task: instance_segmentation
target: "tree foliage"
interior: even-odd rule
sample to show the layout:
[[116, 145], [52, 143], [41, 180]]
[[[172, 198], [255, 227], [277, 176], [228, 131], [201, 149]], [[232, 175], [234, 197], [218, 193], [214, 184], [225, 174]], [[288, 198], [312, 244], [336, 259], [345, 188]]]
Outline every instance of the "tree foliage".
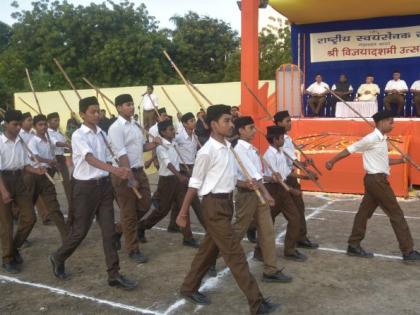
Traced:
[[[174, 30], [158, 29], [158, 20], [149, 14], [145, 5], [127, 0], [116, 3], [110, 0], [99, 4], [92, 3], [87, 6], [76, 6], [64, 0], [35, 0], [30, 10], [20, 10], [16, 0], [12, 4], [17, 10], [12, 16], [16, 21], [11, 27], [0, 22], [0, 103], [11, 102], [13, 92], [29, 90], [25, 74], [25, 67], [31, 70], [33, 84], [37, 91], [64, 89], [69, 87], [52, 60], [56, 57], [79, 88], [87, 87], [81, 79], [83, 75], [99, 86], [118, 86], [173, 83], [180, 82], [177, 75], [163, 55], [161, 50], [166, 49], [177, 64], [192, 82], [205, 83], [238, 80], [240, 73], [240, 51], [238, 34], [226, 22], [206, 16], [201, 16], [193, 12], [189, 12], [183, 16], [174, 16], [171, 20], [174, 24]], [[278, 60], [283, 60], [290, 49], [286, 47], [290, 36], [282, 37], [287, 31], [270, 29], [272, 33], [261, 38], [263, 75], [267, 77], [273, 77]], [[278, 38], [284, 41], [285, 45], [279, 44]], [[282, 53], [276, 52], [280, 48]]]

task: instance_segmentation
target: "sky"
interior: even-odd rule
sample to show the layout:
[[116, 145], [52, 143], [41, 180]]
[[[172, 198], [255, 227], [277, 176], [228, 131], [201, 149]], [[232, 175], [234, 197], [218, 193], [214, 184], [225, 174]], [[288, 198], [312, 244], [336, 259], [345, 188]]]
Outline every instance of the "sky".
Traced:
[[[208, 1], [186, 0], [131, 0], [136, 3], [139, 2], [145, 3], [150, 15], [155, 16], [160, 23], [159, 26], [162, 28], [173, 28], [173, 24], [169, 20], [174, 14], [182, 15], [189, 11], [194, 11], [201, 15], [207, 15], [211, 17], [220, 19], [228, 23], [236, 30], [240, 33], [240, 24], [241, 26], [240, 12], [235, 0], [214, 0]], [[10, 25], [14, 22], [10, 15], [16, 10], [10, 4], [13, 0], [0, 0], [0, 21], [4, 22]], [[267, 24], [270, 16], [277, 17], [282, 16], [269, 6], [267, 9], [260, 9], [260, 30]], [[102, 3], [104, 0], [68, 0], [68, 2], [77, 5], [88, 5], [92, 2], [98, 3]], [[32, 0], [17, 0], [21, 9], [30, 9]]]

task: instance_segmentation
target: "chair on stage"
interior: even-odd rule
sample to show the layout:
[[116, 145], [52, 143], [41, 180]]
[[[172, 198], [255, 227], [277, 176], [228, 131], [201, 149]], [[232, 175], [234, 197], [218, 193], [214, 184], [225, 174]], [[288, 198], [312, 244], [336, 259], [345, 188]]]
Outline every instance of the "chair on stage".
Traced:
[[[304, 97], [304, 109], [305, 117], [315, 117], [313, 112], [308, 102], [311, 95], [309, 94], [305, 94]], [[329, 95], [327, 95], [323, 97], [327, 98], [326, 99], [325, 104], [321, 110], [319, 118], [320, 117], [328, 117], [329, 112], [330, 114], [330, 109], [327, 110], [327, 107], [329, 107], [329, 99], [330, 99]]]

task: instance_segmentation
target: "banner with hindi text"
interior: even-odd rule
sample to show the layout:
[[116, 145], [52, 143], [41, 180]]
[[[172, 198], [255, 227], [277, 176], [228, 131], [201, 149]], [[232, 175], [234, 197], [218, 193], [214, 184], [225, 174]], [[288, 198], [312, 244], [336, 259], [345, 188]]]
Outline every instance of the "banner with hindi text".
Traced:
[[418, 57], [420, 56], [420, 25], [415, 26], [396, 28], [361, 30], [339, 31], [320, 33], [310, 33], [310, 50], [311, 62], [325, 62], [351, 60], [388, 59]]

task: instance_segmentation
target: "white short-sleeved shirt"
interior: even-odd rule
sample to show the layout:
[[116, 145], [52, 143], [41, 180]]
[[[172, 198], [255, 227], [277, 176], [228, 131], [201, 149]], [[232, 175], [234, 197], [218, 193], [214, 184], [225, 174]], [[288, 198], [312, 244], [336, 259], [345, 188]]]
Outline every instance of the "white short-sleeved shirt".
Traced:
[[106, 137], [103, 131], [96, 125], [96, 132], [83, 124], [72, 135], [72, 141], [73, 162], [74, 166], [73, 177], [78, 180], [88, 180], [97, 179], [108, 176], [110, 173], [92, 166], [86, 161], [86, 155], [90, 153], [97, 159], [103, 162], [107, 162], [111, 160], [110, 155], [108, 151], [102, 135]]
[[[285, 179], [290, 175], [291, 171], [291, 170], [287, 162], [287, 159], [284, 154], [283, 151], [278, 150], [272, 146], [270, 145], [266, 151], [264, 155], [264, 157], [265, 161], [269, 164], [274, 171], [275, 172], [279, 172], [282, 177], [283, 180], [287, 180]], [[264, 171], [264, 175], [269, 177], [273, 176], [271, 170], [267, 167], [265, 167]]]
[[389, 175], [390, 173], [388, 150], [387, 136], [382, 134], [379, 130], [375, 128], [375, 130], [360, 140], [347, 147], [347, 151], [350, 153], [359, 152], [363, 153], [363, 162], [364, 168], [368, 174], [376, 174], [383, 173]]
[[190, 165], [193, 165], [196, 157], [198, 144], [197, 139], [193, 133], [190, 137], [184, 127], [180, 129], [175, 138], [175, 142], [177, 145], [178, 150], [181, 156], [181, 164], [183, 160], [186, 164]]
[[[37, 135], [35, 135], [30, 141], [28, 145], [28, 146], [34, 155], [38, 156], [45, 159], [52, 160], [54, 159], [54, 155], [52, 152], [50, 143], [45, 139], [43, 139]], [[49, 168], [50, 166], [46, 163], [38, 163], [35, 161], [31, 161], [31, 165], [36, 168], [42, 167]]]
[[[293, 141], [291, 137], [289, 135], [285, 134], [284, 137], [284, 142], [283, 146], [281, 150], [284, 150], [292, 159], [293, 160], [297, 160], [297, 157], [295, 153], [296, 149], [293, 143]], [[287, 163], [288, 167], [289, 165], [290, 173], [293, 169], [293, 161], [286, 157]]]
[[[250, 177], [254, 179], [260, 181], [263, 177], [263, 170], [261, 160], [256, 149], [252, 144], [241, 139], [239, 139], [234, 149], [238, 155], [244, 167], [247, 171]], [[243, 174], [242, 170], [237, 162], [237, 179], [242, 181], [246, 181], [247, 177]]]
[[171, 176], [176, 175], [168, 169], [168, 165], [171, 164], [174, 166], [177, 171], [180, 171], [180, 160], [175, 148], [175, 142], [170, 142], [166, 139], [162, 138], [162, 145], [159, 145], [156, 149], [156, 153], [159, 163], [159, 168], [158, 172], [159, 176]]
[[[359, 101], [376, 101], [377, 99], [377, 95], [381, 94], [380, 93], [380, 89], [378, 85], [374, 83], [366, 83], [361, 85], [358, 89], [357, 94], [359, 95], [358, 98]], [[368, 91], [371, 93], [367, 94], [364, 93]]]
[[[132, 119], [129, 121], [124, 118], [119, 116], [117, 120], [111, 125], [108, 131], [108, 136], [109, 142], [114, 153], [119, 158], [122, 156], [127, 155], [129, 162], [130, 168], [136, 168], [144, 166], [143, 152], [143, 147], [146, 142], [142, 132], [136, 122]], [[118, 166], [114, 160], [114, 166]]]
[[150, 143], [151, 141], [152, 143], [153, 139], [152, 137], [155, 137], [153, 138], [160, 137], [158, 129], [158, 123], [157, 121], [154, 125], [149, 128], [148, 132], [151, 136], [153, 136], [148, 138]]
[[413, 90], [419, 92], [420, 92], [420, 80], [418, 80], [414, 82], [413, 83], [411, 86], [411, 90]]
[[34, 135], [34, 132], [31, 130], [28, 132], [22, 128], [21, 129], [19, 133], [19, 134], [22, 138], [25, 143], [28, 144], [30, 140], [31, 140]]
[[189, 181], [189, 187], [197, 189], [199, 196], [204, 196], [210, 193], [231, 193], [235, 188], [237, 180], [236, 175], [236, 165], [235, 158], [231, 150], [231, 143], [225, 140], [223, 144], [211, 137], [209, 139], [198, 152], [192, 175]]
[[8, 171], [15, 170], [21, 170], [26, 166], [31, 164], [31, 162], [26, 151], [25, 150], [20, 138], [18, 137], [13, 141], [8, 138], [3, 134], [0, 137], [0, 171], [10, 170]]
[[405, 81], [400, 79], [398, 80], [391, 80], [386, 84], [385, 91], [397, 90], [398, 91], [407, 91], [408, 89], [408, 87]]
[[326, 93], [329, 88], [329, 86], [327, 83], [323, 82], [317, 83], [319, 82], [314, 82], [307, 88], [307, 92], [308, 92], [311, 94], [322, 94]]
[[153, 93], [151, 94], [145, 94], [143, 97], [143, 109], [147, 111], [152, 110], [154, 110], [154, 105], [157, 109], [159, 106], [159, 101], [158, 97], [154, 94]]
[[64, 147], [57, 147], [57, 142], [66, 143], [66, 139], [64, 135], [58, 130], [53, 130], [55, 129], [48, 128], [48, 133], [50, 137], [51, 141], [54, 146], [54, 154], [57, 155], [64, 155], [65, 150]]

